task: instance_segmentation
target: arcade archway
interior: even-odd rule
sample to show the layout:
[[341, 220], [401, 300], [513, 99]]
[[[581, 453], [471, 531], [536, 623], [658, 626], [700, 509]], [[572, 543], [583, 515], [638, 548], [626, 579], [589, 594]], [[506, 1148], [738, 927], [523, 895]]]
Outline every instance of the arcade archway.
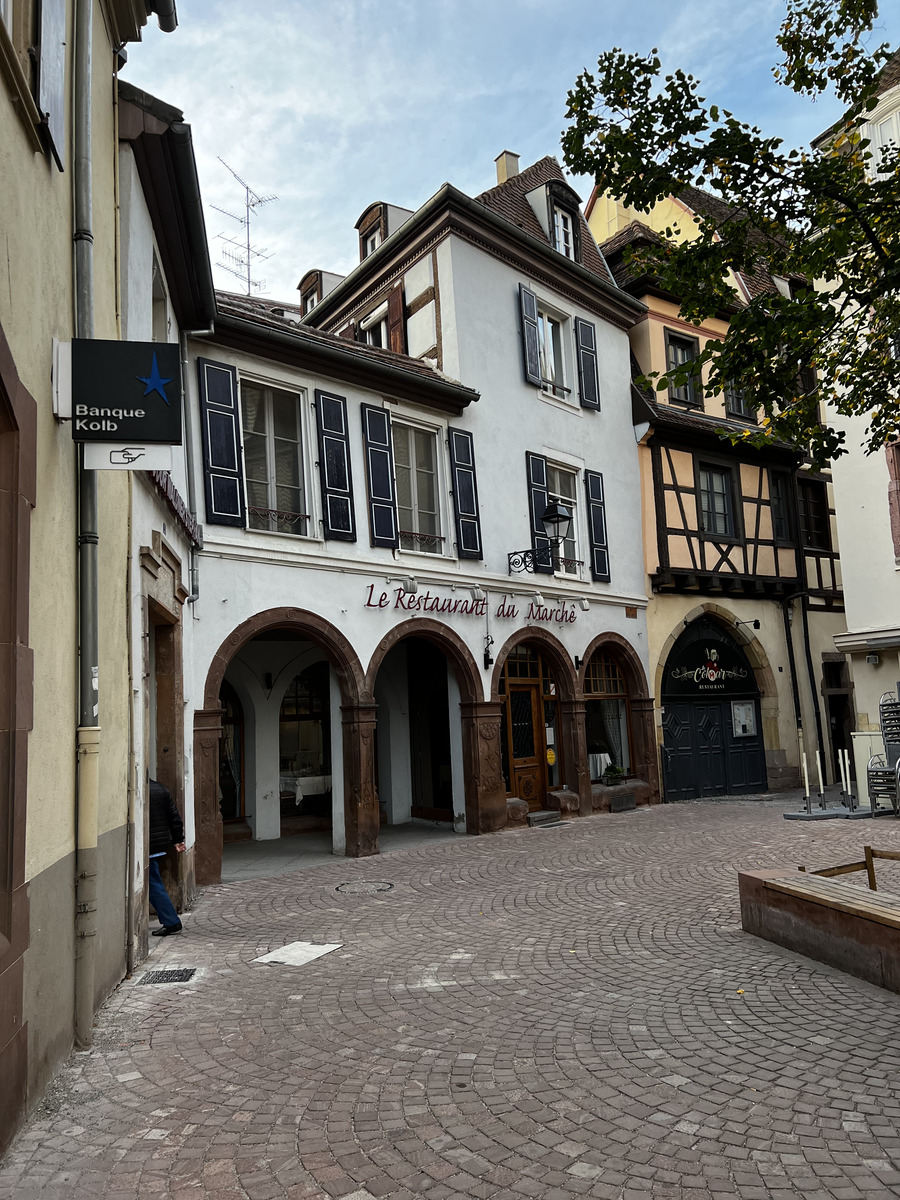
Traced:
[[706, 613], [689, 624], [671, 647], [663, 671], [661, 698], [663, 714], [663, 767], [666, 798], [671, 801], [718, 795], [745, 795], [767, 790], [767, 779], [760, 690], [751, 662], [736, 638], [715, 618]]

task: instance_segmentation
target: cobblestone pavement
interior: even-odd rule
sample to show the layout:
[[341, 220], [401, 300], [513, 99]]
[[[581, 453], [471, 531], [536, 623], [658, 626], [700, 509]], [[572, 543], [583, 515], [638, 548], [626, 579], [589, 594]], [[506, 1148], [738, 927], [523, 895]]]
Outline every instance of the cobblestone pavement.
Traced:
[[[104, 1007], [93, 1051], [72, 1057], [43, 1108], [15, 1142], [0, 1168], [0, 1197], [214, 1200], [287, 1198], [561, 1200], [577, 1195], [626, 1200], [803, 1197], [807, 1200], [900, 1196], [900, 998], [746, 935], [740, 929], [735, 868], [804, 862], [820, 866], [858, 856], [864, 842], [900, 849], [895, 822], [786, 823], [780, 802], [681, 805], [577, 821], [566, 827], [454, 840], [366, 860], [339, 860], [295, 873], [207, 889], [180, 938], [168, 939]], [[295, 940], [342, 944], [342, 948], [300, 967], [254, 963], [254, 958]], [[187, 985], [141, 986], [146, 968], [198, 967]], [[336, 886], [384, 880], [394, 887], [381, 893], [338, 892]], [[899, 864], [878, 865], [885, 886], [900, 892]]]

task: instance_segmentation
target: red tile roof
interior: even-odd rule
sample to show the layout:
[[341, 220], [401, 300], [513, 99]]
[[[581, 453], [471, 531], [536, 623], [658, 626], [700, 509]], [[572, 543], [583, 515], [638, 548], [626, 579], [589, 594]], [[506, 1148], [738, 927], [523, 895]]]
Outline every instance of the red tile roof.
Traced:
[[[554, 181], [567, 182], [559, 162], [552, 156], [546, 156], [505, 181], [475, 197], [476, 201], [502, 216], [531, 236], [545, 243], [549, 241], [526, 197], [526, 193], [544, 184]], [[579, 212], [581, 226], [583, 266], [609, 282], [613, 281], [612, 275], [596, 244], [583, 214]]]

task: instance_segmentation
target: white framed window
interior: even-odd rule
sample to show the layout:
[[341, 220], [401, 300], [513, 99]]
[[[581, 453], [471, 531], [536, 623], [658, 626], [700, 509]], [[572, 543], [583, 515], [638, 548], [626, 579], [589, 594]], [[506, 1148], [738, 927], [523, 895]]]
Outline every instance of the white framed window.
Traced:
[[896, 147], [900, 142], [900, 113], [895, 113], [875, 122], [873, 128], [873, 134], [869, 151], [873, 159], [873, 168], [876, 174], [880, 174], [880, 163], [882, 155], [882, 151]]
[[559, 207], [554, 207], [553, 212], [554, 244], [557, 250], [569, 259], [575, 259], [575, 252], [572, 215]]
[[311, 288], [310, 290], [302, 294], [301, 299], [301, 315], [305, 316], [314, 308], [317, 302], [317, 293], [315, 288]]
[[438, 436], [436, 431], [392, 419], [391, 425], [397, 498], [397, 511], [400, 549], [442, 555], [444, 540], [441, 533], [440, 496], [438, 458]]
[[388, 306], [385, 302], [360, 322], [361, 338], [367, 344], [378, 347], [389, 348], [388, 315]]
[[301, 409], [303, 394], [244, 380], [240, 388], [248, 526], [252, 529], [306, 536], [309, 529], [309, 514], [305, 493]]
[[581, 566], [577, 554], [577, 532], [578, 518], [576, 502], [578, 472], [574, 470], [547, 462], [547, 485], [550, 504], [554, 502], [565, 506], [573, 514], [568, 536], [561, 545], [556, 555], [557, 572], [571, 575], [579, 575]]
[[538, 336], [542, 390], [556, 397], [566, 399], [572, 390], [566, 386], [567, 380], [565, 356], [565, 329], [567, 322], [558, 315], [538, 304]]
[[377, 227], [364, 236], [364, 257], [369, 257], [378, 247], [381, 243], [381, 231]]

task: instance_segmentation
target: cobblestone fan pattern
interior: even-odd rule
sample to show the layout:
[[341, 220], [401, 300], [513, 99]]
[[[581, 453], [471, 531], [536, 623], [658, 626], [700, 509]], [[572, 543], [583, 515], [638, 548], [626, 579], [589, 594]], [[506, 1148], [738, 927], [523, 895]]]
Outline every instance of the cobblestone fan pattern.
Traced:
[[[900, 1195], [900, 998], [741, 932], [735, 869], [803, 862], [824, 866], [859, 856], [864, 842], [900, 849], [894, 822], [785, 823], [782, 803], [729, 803], [680, 805], [574, 822], [571, 826], [455, 840], [370, 860], [342, 860], [289, 875], [208, 888], [180, 938], [168, 939], [105, 1006], [91, 1053], [73, 1056], [43, 1108], [16, 1140], [0, 1168], [0, 1196], [18, 1200], [287, 1198], [561, 1200], [567, 1197], [844, 1200]], [[254, 958], [295, 940], [342, 944], [342, 948], [301, 967], [253, 963]], [[142, 970], [192, 966], [199, 970], [188, 984], [137, 986]], [[339, 884], [391, 881], [390, 891], [335, 890]], [[884, 865], [883, 886], [900, 890], [893, 863]]]

